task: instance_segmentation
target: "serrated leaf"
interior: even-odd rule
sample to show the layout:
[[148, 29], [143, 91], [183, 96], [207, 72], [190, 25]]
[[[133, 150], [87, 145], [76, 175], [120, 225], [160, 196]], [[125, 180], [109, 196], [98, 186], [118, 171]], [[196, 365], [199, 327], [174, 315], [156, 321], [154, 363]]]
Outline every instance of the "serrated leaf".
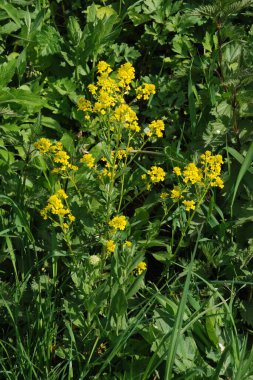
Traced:
[[5, 87], [11, 80], [14, 75], [16, 66], [16, 60], [10, 60], [12, 61], [4, 62], [4, 63], [0, 65], [0, 85], [1, 87]]
[[82, 35], [82, 31], [78, 22], [77, 18], [73, 16], [70, 16], [68, 19], [68, 25], [67, 23], [68, 32], [73, 44], [76, 46], [78, 45], [81, 39]]
[[45, 26], [36, 36], [37, 41], [38, 45], [39, 55], [44, 56], [55, 54], [61, 52], [61, 39], [59, 34], [55, 28], [51, 26]]

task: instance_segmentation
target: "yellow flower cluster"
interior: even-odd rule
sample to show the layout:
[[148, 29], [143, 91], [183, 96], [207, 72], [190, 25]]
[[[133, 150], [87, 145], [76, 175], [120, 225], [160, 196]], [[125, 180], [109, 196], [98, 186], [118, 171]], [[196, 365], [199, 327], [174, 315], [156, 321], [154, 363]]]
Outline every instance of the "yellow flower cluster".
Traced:
[[167, 199], [169, 195], [167, 192], [163, 192], [160, 194], [160, 198], [163, 199]]
[[185, 205], [186, 209], [186, 211], [194, 210], [195, 208], [195, 201], [191, 200], [184, 200], [182, 203]]
[[[179, 179], [179, 185], [174, 187], [170, 192], [170, 198], [175, 202], [184, 199], [182, 192], [191, 192], [191, 186], [194, 185], [196, 186], [195, 190], [197, 194], [201, 194], [198, 189], [203, 188], [204, 193], [208, 190], [210, 186], [223, 188], [224, 186], [222, 179], [220, 178], [221, 170], [221, 165], [223, 164], [223, 160], [221, 155], [212, 155], [211, 151], [207, 151], [200, 156], [200, 160], [201, 166], [199, 167], [194, 163], [190, 163], [182, 169], [182, 171], [180, 167], [173, 167], [173, 173], [180, 178]], [[195, 200], [186, 200], [186, 199], [181, 202], [186, 207], [186, 211], [194, 210], [196, 207]], [[182, 183], [180, 180], [182, 178]], [[199, 203], [199, 197], [198, 200]]]
[[92, 106], [91, 102], [83, 97], [82, 97], [78, 100], [77, 104], [78, 110], [81, 110], [85, 112], [87, 111], [91, 112], [92, 110]]
[[112, 240], [108, 240], [106, 243], [106, 251], [110, 253], [113, 253], [115, 249], [116, 245], [114, 241]]
[[59, 164], [59, 166], [55, 167], [52, 171], [53, 173], [57, 173], [65, 171], [69, 169], [70, 170], [74, 170], [74, 171], [78, 170], [78, 166], [72, 165], [69, 161], [70, 157], [67, 153], [67, 152], [63, 150], [63, 146], [61, 142], [51, 143], [51, 141], [45, 138], [42, 138], [35, 143], [34, 144], [35, 148], [42, 154], [49, 154], [52, 160], [55, 164]]
[[[68, 197], [64, 190], [60, 188], [56, 193], [49, 197], [48, 202], [47, 200], [47, 205], [40, 213], [43, 218], [43, 219], [47, 220], [49, 214], [56, 215], [64, 219], [64, 221], [61, 225], [65, 228], [69, 228], [69, 224], [73, 222], [75, 218], [72, 214], [69, 208], [65, 206], [64, 202]], [[67, 218], [68, 223], [67, 223], [65, 218]]]
[[128, 62], [124, 64], [118, 69], [117, 76], [118, 81], [119, 79], [119, 86], [128, 90], [130, 89], [129, 85], [135, 77], [135, 70], [131, 63]]
[[183, 172], [183, 177], [184, 175], [183, 181], [186, 183], [191, 182], [191, 184], [200, 183], [201, 183], [202, 179], [203, 178], [201, 169], [200, 169], [193, 163], [189, 163], [185, 168]]
[[164, 181], [166, 174], [164, 170], [160, 167], [154, 166], [152, 166], [150, 170], [149, 169], [148, 174], [150, 177], [151, 182], [156, 183], [163, 181]]
[[90, 169], [94, 167], [95, 165], [95, 158], [91, 155], [93, 154], [87, 153], [85, 154], [84, 154], [82, 158], [81, 157], [80, 162], [85, 163]]
[[170, 198], [174, 200], [172, 201], [178, 201], [178, 200], [183, 198], [182, 193], [182, 191], [179, 186], [173, 186], [175, 187], [171, 190], [171, 194]]
[[137, 87], [136, 92], [136, 97], [138, 100], [141, 99], [147, 100], [149, 99], [151, 95], [156, 93], [156, 89], [154, 84], [149, 84], [145, 83], [141, 86]]
[[173, 169], [173, 173], [177, 175], [178, 176], [182, 175], [181, 174], [181, 169], [178, 167], [174, 167]]
[[34, 144], [35, 148], [40, 151], [41, 154], [45, 154], [49, 151], [51, 146], [52, 146], [52, 143], [46, 138], [42, 138], [35, 143]]
[[161, 120], [155, 120], [151, 122], [146, 129], [146, 134], [150, 137], [154, 135], [155, 133], [159, 138], [163, 137], [163, 131], [165, 130], [165, 126], [163, 121]]
[[183, 174], [179, 167], [174, 167], [172, 172], [178, 176], [182, 175], [184, 183], [189, 184], [187, 183], [194, 184], [199, 184], [204, 186], [208, 186], [224, 188], [224, 184], [223, 181], [220, 177], [221, 171], [221, 165], [224, 163], [221, 155], [212, 155], [211, 151], [207, 151], [200, 156], [201, 167], [197, 167], [195, 163], [188, 163], [183, 170]]
[[144, 272], [143, 271], [147, 270], [147, 264], [144, 262], [140, 262], [136, 267], [136, 270], [139, 276], [140, 275]]
[[110, 221], [109, 222], [109, 226], [112, 227], [117, 230], [124, 230], [127, 224], [127, 220], [125, 216], [121, 215], [123, 216], [116, 216]]
[[111, 66], [104, 61], [100, 61], [98, 64], [97, 70], [99, 74], [106, 75], [107, 75], [113, 70], [109, 67]]
[[218, 187], [223, 188], [224, 184], [221, 178], [220, 179], [221, 169], [221, 165], [224, 163], [221, 155], [217, 155], [213, 156], [210, 151], [206, 151], [205, 154], [200, 155], [201, 160], [201, 164], [204, 166], [203, 170], [205, 177], [211, 180], [210, 185], [213, 187]]
[[140, 132], [140, 128], [138, 124], [138, 119], [136, 114], [130, 106], [126, 104], [121, 104], [120, 106], [116, 108], [111, 119], [113, 121], [115, 120], [123, 124], [125, 128], [131, 129], [132, 130], [136, 132]]
[[[129, 92], [132, 83], [135, 77], [135, 70], [131, 63], [128, 62], [120, 66], [116, 72], [112, 72], [110, 65], [104, 61], [99, 61], [97, 68], [98, 75], [96, 83], [88, 85], [88, 89], [90, 93], [94, 98], [94, 102], [91, 101], [82, 97], [78, 100], [77, 105], [78, 109], [84, 111], [86, 120], [90, 118], [90, 113], [101, 115], [109, 114], [110, 128], [112, 132], [119, 123], [125, 128], [134, 132], [140, 132], [141, 130], [136, 113], [132, 107], [126, 103], [124, 96]], [[147, 100], [152, 94], [155, 94], [155, 85], [146, 83], [136, 88], [136, 99], [143, 99]], [[164, 129], [164, 124], [162, 120], [158, 120], [151, 123], [148, 128], [148, 136], [157, 135], [158, 137], [162, 137]]]

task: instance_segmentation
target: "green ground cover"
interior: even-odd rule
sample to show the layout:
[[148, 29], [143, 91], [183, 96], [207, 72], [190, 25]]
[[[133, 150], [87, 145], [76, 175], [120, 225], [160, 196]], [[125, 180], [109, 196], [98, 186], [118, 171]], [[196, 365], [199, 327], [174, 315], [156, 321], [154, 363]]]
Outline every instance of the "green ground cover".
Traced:
[[253, 326], [253, 195], [253, 127], [253, 74], [253, 0], [230, 1], [224, 0], [205, 1], [161, 0], [118, 1], [2, 0], [0, 4], [0, 254], [0, 379], [15, 380], [97, 379], [114, 380], [168, 380], [172, 379], [253, 380]]

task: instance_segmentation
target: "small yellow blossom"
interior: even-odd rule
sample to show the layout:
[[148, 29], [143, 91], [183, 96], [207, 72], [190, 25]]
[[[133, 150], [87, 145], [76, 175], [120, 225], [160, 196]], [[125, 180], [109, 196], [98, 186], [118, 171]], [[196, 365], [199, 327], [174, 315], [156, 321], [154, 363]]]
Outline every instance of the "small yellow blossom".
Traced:
[[63, 146], [61, 142], [59, 141], [55, 142], [50, 148], [50, 152], [54, 153], [54, 154], [58, 152], [59, 151], [63, 150]]
[[181, 174], [181, 169], [178, 167], [174, 167], [173, 169], [173, 173], [177, 175], [178, 176], [182, 175]]
[[112, 240], [108, 240], [106, 243], [106, 248], [107, 252], [112, 253], [114, 252], [116, 245], [114, 241]]
[[170, 198], [174, 200], [174, 201], [178, 201], [178, 200], [183, 198], [182, 193], [179, 187], [177, 186], [173, 186], [175, 187], [171, 190], [171, 194]]
[[126, 248], [131, 248], [132, 246], [132, 242], [127, 240], [126, 240], [124, 244], [124, 246], [128, 247]]
[[163, 192], [160, 194], [160, 198], [163, 199], [164, 199], [168, 198], [169, 194], [167, 192]]
[[135, 77], [135, 70], [131, 63], [128, 62], [120, 66], [117, 73], [117, 78], [119, 81], [119, 85], [124, 88], [129, 89], [129, 85], [131, 82]]
[[113, 114], [112, 121], [117, 121], [121, 122], [124, 126], [126, 128], [138, 132], [140, 131], [140, 128], [138, 124], [138, 120], [137, 116], [135, 112], [129, 105], [125, 104], [121, 104], [120, 106], [115, 109]]
[[156, 89], [154, 84], [143, 83], [142, 86], [137, 87], [136, 92], [136, 97], [137, 99], [141, 99], [148, 100], [150, 98], [151, 94], [155, 94], [156, 93]]
[[127, 221], [126, 217], [122, 215], [123, 216], [116, 216], [109, 222], [109, 226], [114, 228], [115, 229], [124, 230], [126, 226], [127, 222]]
[[97, 66], [97, 69], [98, 73], [102, 74], [107, 73], [105, 74], [109, 74], [112, 70], [109, 64], [104, 61], [100, 61]]
[[189, 200], [184, 200], [182, 203], [185, 205], [186, 209], [186, 211], [194, 210], [195, 208], [195, 203], [192, 199], [191, 201]]
[[213, 181], [211, 182], [211, 186], [214, 187], [218, 187], [222, 189], [223, 187], [224, 189], [224, 184], [223, 180], [219, 177], [218, 177]]
[[88, 87], [88, 89], [92, 95], [95, 95], [98, 88], [98, 87], [92, 84], [89, 84]]
[[127, 155], [126, 150], [122, 149], [121, 149], [117, 151], [117, 157], [119, 160], [123, 160], [122, 159], [127, 157]]
[[93, 168], [95, 165], [95, 158], [91, 155], [93, 154], [87, 153], [85, 154], [84, 154], [80, 161], [81, 162], [86, 164], [89, 168]]
[[140, 275], [144, 272], [143, 271], [147, 270], [147, 264], [144, 262], [140, 262], [137, 266], [136, 268], [138, 275]]
[[148, 173], [152, 182], [155, 183], [162, 181], [164, 181], [166, 173], [165, 172], [161, 167], [153, 166], [152, 166]]
[[205, 153], [200, 156], [201, 160], [201, 164], [204, 166], [203, 171], [205, 175], [205, 178], [211, 180], [210, 185], [213, 187], [218, 187], [223, 188], [224, 186], [222, 179], [219, 176], [221, 172], [221, 165], [223, 164], [223, 160], [221, 155], [212, 155], [211, 151], [206, 151]]
[[[74, 222], [75, 218], [71, 213], [71, 211], [67, 208], [65, 207], [64, 202], [68, 197], [64, 190], [60, 189], [54, 194], [49, 197], [46, 207], [42, 210], [40, 212], [41, 216], [46, 220], [48, 219], [48, 214], [50, 214], [58, 216], [64, 219], [66, 215], [71, 223], [73, 220]], [[69, 225], [65, 222], [62, 224], [64, 228], [69, 228]], [[67, 225], [68, 227], [65, 226]]]
[[86, 112], [88, 112], [86, 111], [92, 112], [92, 107], [91, 102], [83, 97], [81, 97], [78, 101], [77, 103], [78, 109], [79, 110]]
[[155, 133], [157, 136], [158, 137], [163, 137], [163, 131], [165, 130], [165, 126], [163, 121], [161, 120], [153, 120], [148, 126], [146, 130], [147, 131], [146, 134], [150, 137], [154, 135]]
[[189, 163], [184, 169], [183, 173], [184, 179], [182, 180], [186, 183], [191, 182], [191, 184], [199, 183], [201, 182], [203, 177], [202, 174], [201, 169], [200, 169], [193, 163]]
[[47, 152], [51, 149], [49, 148], [53, 145], [52, 144], [49, 139], [45, 138], [42, 138], [35, 143], [34, 144], [35, 148], [42, 154], [48, 153]]

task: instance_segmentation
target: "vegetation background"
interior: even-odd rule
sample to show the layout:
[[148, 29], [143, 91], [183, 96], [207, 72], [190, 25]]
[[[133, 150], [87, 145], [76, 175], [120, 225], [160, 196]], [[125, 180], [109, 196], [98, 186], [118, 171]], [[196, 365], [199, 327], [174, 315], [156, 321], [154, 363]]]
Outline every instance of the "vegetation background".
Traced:
[[[0, 117], [0, 247], [0, 378], [9, 380], [30, 379], [115, 379], [122, 380], [217, 379], [253, 380], [252, 351], [253, 308], [253, 260], [253, 165], [253, 96], [253, 53], [252, 0], [177, 1], [173, 0], [62, 1], [58, 0], [1, 0], [0, 5]], [[79, 165], [81, 157], [92, 153], [98, 169], [104, 155], [109, 168], [112, 153], [120, 148], [114, 133], [104, 138], [102, 132], [105, 119], [93, 116], [88, 120], [77, 105], [81, 97], [92, 99], [87, 86], [97, 81], [97, 64], [104, 60], [115, 70], [128, 61], [134, 65], [136, 77], [126, 101], [141, 83], [155, 84], [156, 91], [147, 102], [132, 103], [144, 128], [153, 120], [163, 120], [165, 127], [163, 139], [153, 136], [140, 147], [140, 140], [135, 139], [131, 157], [112, 178], [100, 182], [91, 167]], [[225, 188], [219, 189], [209, 187], [194, 211], [187, 212], [182, 205], [161, 197], [162, 192], [169, 194], [176, 180], [173, 167], [183, 168], [190, 162], [198, 163], [200, 157], [206, 150], [223, 157], [222, 174]], [[42, 137], [54, 144], [59, 141], [71, 162], [80, 168], [75, 174], [56, 175], [51, 172], [52, 162], [37, 150], [35, 145]], [[50, 196], [60, 189], [64, 189], [68, 195], [67, 205], [76, 219], [67, 229], [62, 220], [44, 220], [39, 212], [45, 207]], [[164, 168], [166, 179], [153, 183], [149, 191], [140, 175], [148, 174], [152, 165]], [[126, 216], [127, 227], [114, 233], [108, 227], [117, 214]], [[127, 140], [121, 131], [121, 143]]]

